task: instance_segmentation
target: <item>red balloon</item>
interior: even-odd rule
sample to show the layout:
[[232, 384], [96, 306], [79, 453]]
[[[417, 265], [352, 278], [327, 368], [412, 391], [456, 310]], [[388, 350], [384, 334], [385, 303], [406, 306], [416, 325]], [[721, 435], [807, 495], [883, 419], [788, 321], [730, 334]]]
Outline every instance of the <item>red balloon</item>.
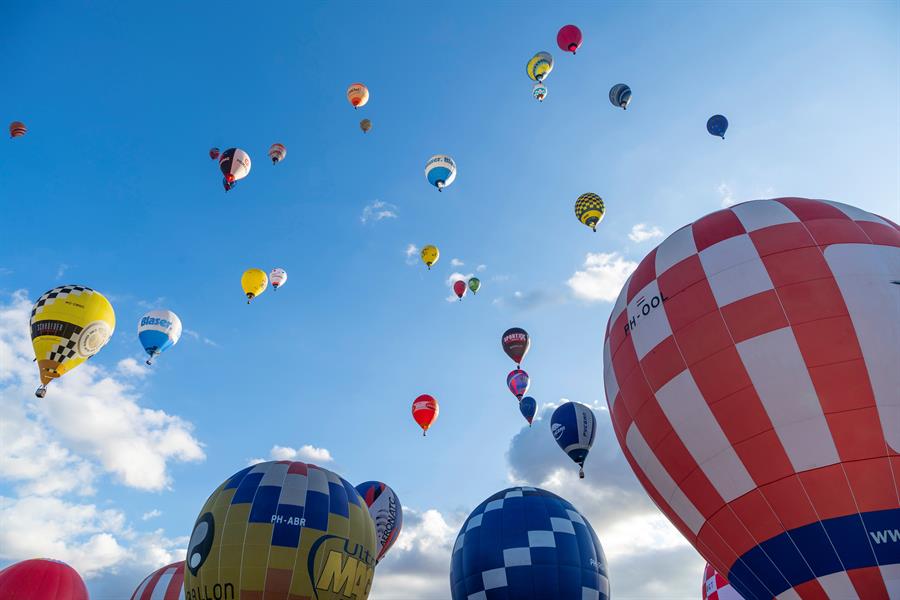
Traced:
[[577, 49], [582, 45], [582, 32], [577, 26], [569, 24], [560, 29], [557, 35], [557, 42], [560, 49], [575, 54]]
[[453, 285], [453, 289], [460, 301], [466, 293], [468, 289], [467, 283], [462, 280], [457, 280]]
[[696, 549], [745, 598], [888, 598], [897, 596], [900, 579], [900, 504], [896, 484], [900, 479], [900, 263], [900, 227], [886, 219], [844, 203], [796, 198], [749, 201], [712, 213], [675, 232], [643, 259], [626, 283], [612, 311], [604, 345], [604, 381], [612, 422], [624, 455], [650, 497]]
[[210, 159], [214, 160], [218, 159], [220, 155], [220, 151], [218, 147], [214, 147], [209, 150], [209, 155]]
[[437, 419], [439, 412], [439, 404], [435, 398], [426, 394], [424, 394], [417, 397], [412, 404], [412, 414], [414, 419], [423, 430], [423, 437], [430, 427]]
[[71, 567], [65, 563], [49, 559], [30, 559], [11, 565], [0, 572], [0, 600], [88, 600], [88, 592], [80, 575]]
[[181, 600], [184, 581], [184, 561], [180, 561], [158, 569], [145, 578], [131, 596], [131, 600]]
[[518, 327], [514, 327], [505, 331], [501, 337], [501, 344], [505, 353], [519, 366], [529, 350], [531, 343], [530, 336], [526, 330]]
[[732, 586], [727, 582], [726, 578], [719, 573], [707, 562], [704, 573], [702, 588], [702, 600], [744, 600]]
[[10, 137], [13, 138], [24, 136], [27, 132], [27, 128], [23, 122], [17, 121], [13, 121], [9, 126]]

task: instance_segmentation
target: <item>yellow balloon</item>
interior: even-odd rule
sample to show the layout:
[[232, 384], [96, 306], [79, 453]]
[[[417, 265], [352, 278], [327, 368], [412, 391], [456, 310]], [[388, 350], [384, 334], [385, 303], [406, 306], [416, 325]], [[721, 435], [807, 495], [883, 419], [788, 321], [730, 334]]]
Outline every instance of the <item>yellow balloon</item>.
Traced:
[[252, 299], [264, 292], [268, 284], [268, 278], [266, 274], [262, 269], [252, 268], [244, 272], [241, 279], [241, 284], [244, 292], [248, 300], [248, 305]]
[[430, 271], [431, 266], [437, 262], [440, 254], [439, 250], [436, 246], [430, 245], [426, 245], [421, 251], [421, 258]]
[[70, 371], [98, 352], [108, 342], [115, 328], [115, 315], [112, 305], [102, 294], [88, 287], [76, 285], [64, 285], [44, 293], [33, 306], [30, 321], [32, 342], [40, 373], [41, 385], [35, 394], [39, 397], [44, 397], [48, 383]]

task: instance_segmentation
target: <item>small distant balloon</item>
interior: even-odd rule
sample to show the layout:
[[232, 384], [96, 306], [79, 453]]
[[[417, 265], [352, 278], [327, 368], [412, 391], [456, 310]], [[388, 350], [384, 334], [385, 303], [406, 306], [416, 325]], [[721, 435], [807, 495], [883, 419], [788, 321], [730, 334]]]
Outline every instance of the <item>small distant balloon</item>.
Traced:
[[232, 188], [237, 181], [242, 179], [248, 175], [252, 166], [250, 157], [246, 152], [238, 148], [229, 148], [220, 154], [219, 159], [219, 163], [220, 169], [224, 177], [224, 183], [226, 191]]
[[15, 138], [24, 136], [27, 132], [27, 128], [23, 122], [19, 121], [12, 121], [9, 126], [10, 137]]
[[456, 295], [460, 301], [466, 294], [468, 290], [467, 283], [463, 280], [456, 280], [453, 285], [453, 290]]
[[369, 92], [366, 86], [361, 83], [352, 83], [347, 90], [347, 96], [348, 100], [355, 109], [363, 106], [369, 101]]
[[609, 100], [613, 106], [620, 107], [624, 110], [626, 109], [632, 98], [631, 88], [627, 84], [619, 83], [612, 87], [609, 92]]
[[182, 331], [182, 324], [180, 319], [174, 312], [167, 310], [151, 310], [140, 318], [137, 331], [139, 340], [149, 357], [146, 361], [146, 365], [151, 365], [154, 358], [179, 342]]
[[439, 413], [439, 404], [435, 398], [427, 394], [424, 394], [417, 397], [414, 401], [412, 407], [412, 414], [415, 421], [423, 429], [423, 436], [425, 436], [427, 431], [436, 420]]
[[729, 124], [727, 119], [725, 116], [717, 114], [710, 117], [707, 123], [707, 130], [711, 135], [721, 137], [723, 140], [727, 129]]
[[260, 269], [256, 268], [252, 268], [245, 271], [242, 276], [241, 281], [242, 288], [247, 298], [247, 304], [250, 304], [251, 300], [263, 293], [267, 287], [268, 283], [268, 279], [266, 273]]
[[504, 352], [519, 366], [531, 347], [531, 340], [527, 331], [519, 327], [514, 327], [505, 331], [501, 337], [501, 342]]
[[274, 165], [283, 160], [286, 156], [287, 151], [285, 146], [280, 143], [273, 143], [270, 147], [268, 151], [268, 155]]
[[209, 150], [209, 155], [210, 159], [214, 160], [218, 159], [220, 155], [220, 151], [218, 147], [214, 147]]
[[521, 401], [523, 397], [526, 394], [530, 384], [530, 379], [527, 373], [523, 370], [517, 368], [510, 372], [507, 377], [507, 384], [510, 391], [512, 393]]
[[287, 272], [281, 268], [274, 268], [269, 275], [269, 279], [273, 287], [273, 291], [277, 291], [277, 289], [285, 284], [288, 278]]
[[582, 32], [577, 26], [570, 24], [562, 27], [557, 34], [557, 43], [560, 49], [564, 51], [570, 52], [574, 55], [582, 43]]
[[546, 85], [542, 82], [538, 82], [533, 85], [533, 97], [541, 102], [545, 99], [548, 93], [548, 89]]
[[547, 52], [543, 51], [534, 55], [526, 64], [526, 70], [528, 77], [534, 81], [541, 82], [549, 75], [553, 68], [554, 61], [552, 55]]
[[596, 423], [594, 415], [590, 408], [583, 404], [575, 402], [566, 402], [556, 409], [551, 418], [551, 431], [558, 445], [580, 468], [579, 477], [584, 478], [583, 466], [594, 440], [596, 429]]
[[371, 130], [372, 126], [372, 121], [369, 119], [362, 119], [360, 122], [360, 127], [363, 132], [366, 133]]
[[524, 396], [518, 405], [521, 413], [531, 427], [537, 408], [537, 402], [532, 396]]
[[426, 162], [425, 173], [428, 182], [440, 191], [451, 184], [455, 179], [457, 172], [456, 164], [451, 157], [444, 155], [434, 155]]
[[605, 203], [599, 195], [592, 193], [585, 193], [578, 197], [575, 204], [575, 214], [579, 221], [596, 232], [596, 227], [603, 218], [605, 214]]
[[440, 252], [436, 246], [431, 245], [427, 245], [422, 248], [420, 255], [422, 260], [426, 265], [429, 270], [439, 259]]
[[468, 281], [468, 288], [473, 294], [477, 294], [478, 290], [480, 289], [481, 285], [480, 279], [476, 277], [470, 277]]

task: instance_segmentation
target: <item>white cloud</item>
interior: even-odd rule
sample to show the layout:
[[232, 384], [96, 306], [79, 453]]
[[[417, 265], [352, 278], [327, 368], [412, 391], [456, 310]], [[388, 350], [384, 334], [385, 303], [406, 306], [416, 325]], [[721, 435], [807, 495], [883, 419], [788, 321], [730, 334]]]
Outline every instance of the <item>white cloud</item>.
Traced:
[[457, 258], [452, 258], [450, 262], [451, 266], [457, 268], [463, 266], [464, 266], [465, 263], [461, 260]]
[[405, 260], [408, 265], [413, 265], [417, 263], [419, 258], [419, 254], [420, 250], [415, 244], [409, 243], [405, 251]]
[[480, 272], [479, 273], [483, 272], [487, 269], [487, 265], [483, 264], [479, 264], [476, 268], [476, 272]]
[[597, 302], [601, 301], [610, 302], [615, 301], [624, 283], [637, 266], [637, 262], [626, 260], [617, 252], [610, 253], [588, 253], [585, 258], [584, 270], [576, 271], [567, 283], [576, 297], [591, 302]]
[[645, 223], [638, 223], [633, 226], [628, 236], [632, 241], [638, 243], [663, 236], [663, 231], [658, 227], [654, 225], [649, 225]]
[[141, 378], [145, 377], [151, 372], [134, 358], [129, 357], [121, 360], [117, 363], [117, 370], [122, 376]]
[[720, 204], [722, 208], [726, 208], [737, 203], [732, 190], [728, 184], [724, 182], [721, 182], [717, 189], [720, 199]]
[[166, 302], [166, 298], [161, 296], [151, 300], [147, 300], [141, 299], [136, 302], [138, 306], [147, 310], [160, 309]]
[[185, 328], [183, 331], [184, 334], [198, 341], [202, 341], [204, 344], [215, 347], [218, 347], [218, 344], [214, 341], [202, 335], [197, 331]]
[[256, 464], [270, 460], [286, 460], [307, 462], [314, 463], [323, 463], [332, 462], [333, 458], [329, 450], [325, 448], [320, 448], [307, 444], [298, 448], [294, 448], [276, 445], [271, 448], [268, 459], [254, 458], [249, 461], [249, 464]]
[[162, 515], [161, 511], [157, 509], [152, 509], [152, 510], [144, 513], [140, 518], [144, 521], [151, 519], [156, 518]]
[[377, 222], [386, 219], [398, 217], [397, 209], [396, 205], [379, 200], [375, 200], [374, 202], [364, 207], [359, 220], [364, 224], [373, 221]]

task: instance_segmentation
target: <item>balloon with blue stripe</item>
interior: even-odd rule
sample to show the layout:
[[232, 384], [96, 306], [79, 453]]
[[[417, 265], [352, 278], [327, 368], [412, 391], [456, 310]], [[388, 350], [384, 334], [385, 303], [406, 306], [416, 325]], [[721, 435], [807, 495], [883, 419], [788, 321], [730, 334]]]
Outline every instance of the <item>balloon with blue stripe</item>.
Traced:
[[596, 431], [596, 421], [593, 413], [589, 407], [583, 404], [575, 402], [566, 402], [556, 409], [551, 418], [551, 431], [558, 445], [580, 468], [579, 477], [584, 478], [584, 464], [593, 443]]
[[426, 162], [425, 173], [426, 177], [429, 183], [434, 186], [440, 191], [451, 184], [455, 180], [457, 169], [455, 162], [451, 157], [444, 155], [434, 155]]
[[140, 319], [138, 326], [138, 334], [139, 340], [149, 356], [146, 364], [151, 365], [154, 358], [176, 344], [180, 338], [182, 331], [182, 322], [174, 312], [167, 310], [151, 310]]
[[620, 107], [624, 110], [626, 109], [631, 100], [632, 94], [630, 87], [626, 84], [620, 83], [612, 87], [609, 92], [609, 99], [613, 106]]
[[724, 140], [724, 136], [729, 124], [727, 119], [725, 116], [717, 114], [710, 117], [707, 123], [707, 130], [711, 135], [720, 137]]

